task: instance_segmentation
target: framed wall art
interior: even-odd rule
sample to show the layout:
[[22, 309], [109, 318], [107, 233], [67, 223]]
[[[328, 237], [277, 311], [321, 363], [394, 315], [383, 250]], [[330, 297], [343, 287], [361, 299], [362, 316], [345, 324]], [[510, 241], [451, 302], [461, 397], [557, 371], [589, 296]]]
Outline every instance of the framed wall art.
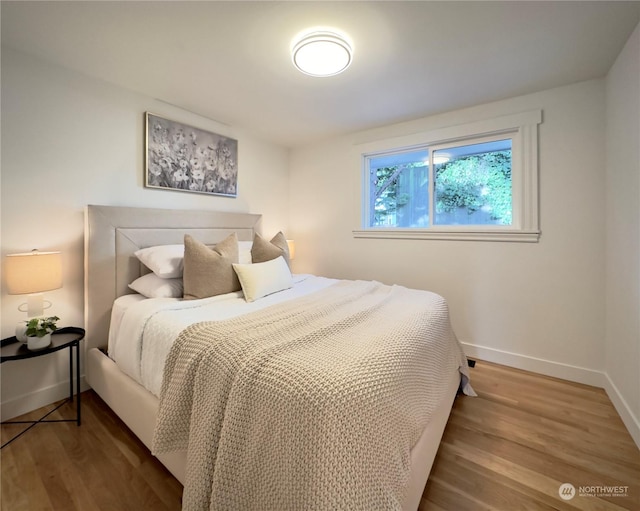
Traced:
[[235, 197], [237, 196], [238, 156], [238, 144], [237, 140], [157, 116], [146, 112], [145, 186], [149, 187]]

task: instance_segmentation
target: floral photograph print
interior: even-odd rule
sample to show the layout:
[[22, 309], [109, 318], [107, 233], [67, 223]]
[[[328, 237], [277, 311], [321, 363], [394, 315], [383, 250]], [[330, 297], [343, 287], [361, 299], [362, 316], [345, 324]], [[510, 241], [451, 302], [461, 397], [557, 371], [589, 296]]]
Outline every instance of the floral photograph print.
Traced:
[[237, 140], [162, 118], [146, 112], [146, 186], [161, 188], [237, 197], [237, 164], [238, 144]]

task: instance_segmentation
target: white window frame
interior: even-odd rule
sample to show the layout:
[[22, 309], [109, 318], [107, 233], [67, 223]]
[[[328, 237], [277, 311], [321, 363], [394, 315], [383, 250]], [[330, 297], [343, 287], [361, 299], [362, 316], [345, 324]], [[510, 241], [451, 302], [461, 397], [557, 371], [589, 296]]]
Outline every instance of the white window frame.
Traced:
[[[385, 141], [357, 145], [362, 164], [362, 182], [361, 229], [352, 231], [355, 238], [426, 239], [451, 240], [537, 242], [540, 236], [538, 202], [538, 126], [542, 121], [542, 110], [537, 110], [444, 128]], [[369, 206], [370, 180], [367, 157], [428, 148], [430, 161], [429, 169], [430, 219], [434, 218], [433, 168], [432, 161], [434, 150], [507, 138], [512, 139], [512, 225], [432, 225], [425, 228], [369, 227]]]

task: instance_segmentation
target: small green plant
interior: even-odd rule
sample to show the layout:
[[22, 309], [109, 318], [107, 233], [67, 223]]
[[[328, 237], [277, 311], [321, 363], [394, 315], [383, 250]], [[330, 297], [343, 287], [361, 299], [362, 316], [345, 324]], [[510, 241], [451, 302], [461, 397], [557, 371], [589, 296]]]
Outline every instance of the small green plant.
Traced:
[[56, 316], [51, 317], [43, 318], [33, 318], [27, 321], [26, 322], [27, 328], [26, 335], [30, 337], [43, 337], [47, 334], [51, 333], [57, 329], [56, 323], [60, 318]]

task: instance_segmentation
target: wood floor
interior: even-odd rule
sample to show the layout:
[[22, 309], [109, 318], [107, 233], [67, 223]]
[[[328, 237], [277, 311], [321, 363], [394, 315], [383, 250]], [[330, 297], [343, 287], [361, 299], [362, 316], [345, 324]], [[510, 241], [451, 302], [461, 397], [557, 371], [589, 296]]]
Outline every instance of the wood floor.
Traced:
[[[479, 361], [471, 371], [472, 385], [478, 394], [477, 398], [457, 398], [421, 502], [420, 511], [549, 510], [620, 510], [640, 511], [640, 453], [604, 391], [597, 388], [568, 382]], [[628, 486], [620, 496], [605, 497], [594, 489], [585, 489], [583, 496], [578, 495], [580, 488], [590, 486]], [[576, 497], [566, 501], [559, 497], [559, 486], [568, 482], [575, 487]]]
[[[479, 396], [457, 398], [420, 505], [420, 511], [617, 510], [640, 511], [640, 453], [602, 389], [566, 382], [479, 361], [472, 372], [472, 383]], [[90, 391], [83, 393], [83, 424], [79, 428], [73, 423], [40, 424], [0, 451], [1, 475], [1, 509], [7, 511], [55, 510], [104, 511], [179, 510], [182, 488], [95, 394]], [[570, 482], [575, 488], [576, 494], [570, 501], [559, 498], [559, 486]], [[3, 443], [19, 430], [20, 426], [2, 425], [0, 438]], [[70, 405], [65, 405], [51, 418], [72, 418], [76, 410]], [[621, 493], [616, 497], [605, 497], [597, 487], [616, 486]], [[52, 406], [28, 414], [25, 418], [37, 418]]]

